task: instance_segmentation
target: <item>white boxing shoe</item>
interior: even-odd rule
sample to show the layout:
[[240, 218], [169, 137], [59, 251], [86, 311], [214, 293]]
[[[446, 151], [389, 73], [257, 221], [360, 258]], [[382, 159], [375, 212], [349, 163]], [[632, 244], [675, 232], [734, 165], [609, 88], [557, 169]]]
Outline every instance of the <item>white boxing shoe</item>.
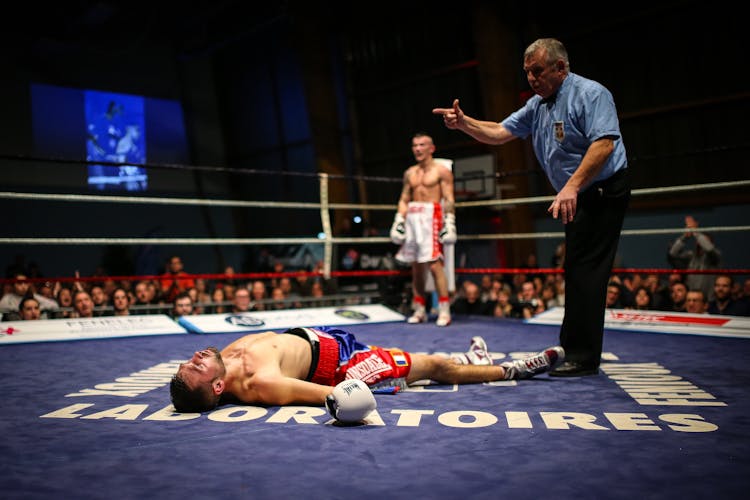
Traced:
[[413, 313], [407, 320], [407, 324], [416, 324], [423, 323], [427, 321], [427, 314], [425, 308], [416, 308]]
[[451, 358], [456, 362], [460, 364], [485, 365], [493, 365], [493, 360], [488, 351], [488, 348], [483, 338], [479, 336], [476, 336], [471, 339], [470, 349], [466, 353], [462, 353]]
[[440, 312], [436, 321], [436, 325], [440, 327], [444, 327], [450, 325], [451, 321], [451, 317], [449, 313], [441, 312], [441, 314]]
[[518, 379], [525, 379], [530, 378], [538, 374], [547, 372], [554, 369], [564, 362], [565, 352], [563, 348], [559, 346], [554, 346], [548, 348], [541, 352], [529, 357], [508, 362], [500, 363], [506, 369], [505, 380]]

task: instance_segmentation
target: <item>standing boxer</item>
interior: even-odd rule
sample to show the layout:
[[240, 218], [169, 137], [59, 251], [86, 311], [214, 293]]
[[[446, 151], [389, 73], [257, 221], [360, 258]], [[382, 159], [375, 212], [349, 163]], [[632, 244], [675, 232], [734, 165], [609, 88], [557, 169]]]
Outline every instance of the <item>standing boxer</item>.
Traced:
[[433, 158], [435, 147], [431, 137], [423, 133], [416, 133], [412, 139], [412, 152], [417, 163], [405, 170], [403, 187], [398, 203], [398, 207], [390, 233], [391, 240], [400, 247], [395, 259], [412, 265], [413, 313], [407, 320], [410, 324], [426, 322], [428, 317], [425, 294], [425, 279], [429, 270], [433, 278], [438, 296], [439, 315], [436, 322], [437, 326], [448, 326], [451, 321], [448, 282], [445, 274], [443, 245], [455, 244], [457, 237], [455, 224], [453, 174], [445, 165]]
[[481, 337], [474, 337], [468, 352], [451, 359], [439, 354], [414, 354], [395, 348], [384, 348], [362, 344], [351, 333], [335, 328], [322, 327], [318, 328], [294, 328], [279, 334], [271, 331], [247, 335], [236, 340], [219, 352], [214, 346], [196, 352], [188, 362], [181, 364], [170, 385], [172, 403], [178, 412], [207, 412], [223, 402], [274, 405], [305, 404], [319, 405], [326, 404], [332, 416], [342, 421], [360, 421], [376, 407], [372, 392], [395, 391], [413, 382], [427, 379], [446, 384], [477, 383], [492, 381], [529, 378], [558, 366], [564, 360], [564, 351], [559, 347], [551, 347], [533, 356], [496, 365], [488, 353], [486, 344]]

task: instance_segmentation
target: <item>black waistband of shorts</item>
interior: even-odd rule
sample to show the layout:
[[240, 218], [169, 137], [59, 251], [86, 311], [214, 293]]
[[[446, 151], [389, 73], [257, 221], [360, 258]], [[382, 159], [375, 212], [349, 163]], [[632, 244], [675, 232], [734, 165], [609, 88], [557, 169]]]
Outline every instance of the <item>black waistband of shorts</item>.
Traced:
[[306, 340], [310, 343], [312, 357], [309, 370], [305, 381], [311, 381], [317, 369], [320, 355], [320, 347], [318, 338], [314, 333], [305, 328], [293, 328], [285, 331], [284, 334], [289, 334], [294, 335]]

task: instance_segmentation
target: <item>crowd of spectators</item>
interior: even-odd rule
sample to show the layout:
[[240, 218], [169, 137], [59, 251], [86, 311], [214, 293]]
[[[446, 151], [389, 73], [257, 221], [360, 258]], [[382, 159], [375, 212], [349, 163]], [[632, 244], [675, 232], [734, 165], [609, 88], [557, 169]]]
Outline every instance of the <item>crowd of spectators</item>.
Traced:
[[[334, 305], [335, 284], [318, 276], [311, 278], [305, 275], [243, 280], [237, 278], [233, 268], [227, 267], [224, 271], [224, 279], [210, 280], [195, 278], [185, 271], [180, 256], [170, 256], [166, 264], [164, 273], [156, 277], [148, 277], [136, 281], [111, 279], [105, 275], [84, 279], [76, 271], [75, 278], [67, 282], [47, 282], [29, 278], [40, 278], [38, 271], [30, 273], [30, 267], [8, 266], [5, 277], [14, 281], [5, 283], [0, 294], [0, 312], [3, 321], [34, 319], [80, 318], [137, 314], [168, 314], [174, 317], [196, 314], [240, 313], [245, 312]], [[287, 272], [282, 263], [276, 262], [273, 269], [278, 273]], [[319, 263], [310, 271], [318, 272], [323, 264]]]
[[[686, 287], [683, 273], [674, 273], [668, 276], [668, 280], [661, 280], [659, 274], [642, 274], [634, 273], [626, 276], [612, 275], [606, 291], [606, 307], [610, 309], [675, 312], [740, 316], [750, 316], [750, 278], [738, 283], [731, 275], [719, 275], [714, 278], [712, 300], [708, 299], [703, 289]], [[518, 273], [509, 278], [504, 275], [482, 275], [479, 284], [469, 278], [461, 283], [452, 302], [452, 312], [458, 315], [465, 314], [526, 319], [557, 306], [564, 306], [564, 285], [563, 274], [553, 273], [530, 279], [528, 274]]]
[[[0, 299], [0, 312], [3, 320], [73, 318], [138, 314], [168, 314], [176, 318], [183, 315], [233, 313], [337, 305], [337, 287], [332, 281], [304, 275], [281, 276], [265, 279], [240, 280], [232, 267], [225, 268], [223, 279], [211, 280], [191, 276], [184, 270], [181, 258], [175, 255], [166, 260], [164, 273], [156, 278], [133, 281], [116, 281], [103, 275], [95, 279], [81, 279], [77, 272], [75, 279], [67, 283], [27, 280], [40, 275], [37, 266], [30, 266], [25, 269], [9, 266], [5, 276], [15, 280], [4, 285]], [[728, 274], [711, 275], [711, 291], [706, 291], [705, 280], [691, 280], [691, 273], [675, 272], [670, 274], [652, 273], [612, 274], [606, 293], [606, 308], [745, 316], [750, 316], [750, 278], [738, 281]], [[474, 315], [526, 319], [552, 308], [565, 305], [565, 282], [561, 267], [564, 251], [556, 252], [553, 267], [561, 270], [541, 275], [534, 255], [530, 255], [522, 267], [530, 271], [493, 275], [487, 274], [461, 281], [451, 299], [451, 312], [456, 315]], [[276, 261], [272, 268], [277, 273], [286, 273], [283, 263]], [[681, 245], [672, 244], [669, 251], [672, 256], [676, 255], [673, 250]], [[706, 239], [698, 237], [696, 245], [706, 244]], [[322, 263], [318, 263], [312, 271], [320, 271]], [[401, 304], [409, 304], [409, 298], [405, 295]], [[712, 247], [711, 252], [715, 255], [719, 251]]]

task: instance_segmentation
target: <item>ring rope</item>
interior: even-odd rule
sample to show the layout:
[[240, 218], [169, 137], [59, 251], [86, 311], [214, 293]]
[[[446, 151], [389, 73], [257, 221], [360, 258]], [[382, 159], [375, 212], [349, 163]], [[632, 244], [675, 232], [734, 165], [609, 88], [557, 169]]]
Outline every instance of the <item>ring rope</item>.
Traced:
[[[48, 201], [85, 202], [112, 202], [138, 204], [182, 205], [257, 208], [285, 208], [308, 209], [320, 209], [320, 203], [308, 202], [243, 201], [239, 200], [214, 200], [190, 198], [172, 198], [150, 197], [105, 195], [53, 194], [36, 193], [0, 192], [0, 199]], [[328, 203], [330, 209], [355, 209], [394, 210], [398, 205], [384, 204], [369, 205], [365, 204], [338, 203]]]
[[[686, 191], [706, 190], [730, 187], [737, 187], [750, 186], [750, 180], [723, 182], [702, 184], [684, 185], [664, 187], [635, 189], [631, 191], [631, 195], [635, 196], [666, 193], [672, 193]], [[455, 203], [455, 207], [499, 206], [507, 205], [530, 204], [555, 200], [555, 196], [536, 196], [538, 197], [517, 198], [501, 200], [484, 200], [460, 202]]]
[[[253, 245], [299, 244], [303, 243], [332, 245], [345, 243], [356, 244], [379, 243], [391, 243], [390, 237], [336, 237], [330, 236], [330, 220], [325, 239], [308, 237], [292, 238], [110, 238], [104, 237], [100, 238], [24, 237], [0, 237], [0, 243], [9, 244], [86, 245], [118, 244], [127, 245]], [[460, 235], [460, 241], [481, 240], [502, 240], [560, 238], [564, 238], [564, 232], [541, 232], [537, 233], [495, 233], [471, 235]], [[621, 230], [622, 235], [637, 235], [680, 234], [685, 232], [687, 228], [678, 228], [652, 229], [639, 229]], [[701, 232], [733, 232], [750, 230], [750, 226], [725, 226], [701, 227]]]
[[[387, 243], [391, 240], [385, 237], [339, 238], [333, 236], [330, 221], [330, 209], [364, 208], [374, 210], [394, 210], [398, 205], [335, 204], [329, 203], [328, 190], [329, 174], [318, 173], [320, 203], [224, 200], [212, 200], [189, 198], [171, 198], [34, 193], [0, 192], [0, 199], [20, 199], [83, 202], [151, 203], [177, 205], [197, 205], [239, 207], [260, 207], [318, 209], [320, 213], [323, 238], [130, 238], [25, 238], [1, 237], [0, 243], [10, 244], [89, 245], [117, 244], [122, 245], [187, 245], [324, 244], [324, 265], [323, 274], [326, 279], [331, 278], [332, 245], [340, 243]], [[750, 180], [639, 189], [631, 191], [634, 196], [640, 195], [746, 186], [750, 184]], [[463, 241], [481, 240], [508, 240], [549, 238], [564, 239], [564, 232], [544, 232], [540, 233], [497, 233], [473, 235], [460, 235]], [[555, 196], [457, 202], [455, 207], [496, 206], [526, 204], [551, 201]], [[628, 229], [620, 231], [622, 235], [682, 234], [686, 229], [682, 227], [669, 229]], [[747, 231], [750, 226], [721, 226], [701, 228], [706, 232]]]
[[[15, 278], [0, 278], [0, 284], [13, 283], [21, 281], [31, 283], [46, 283], [59, 282], [63, 283], [88, 282], [100, 283], [106, 280], [121, 281], [139, 281], [143, 280], [160, 281], [174, 280], [174, 276], [156, 275], [131, 275], [129, 276], [46, 277], [29, 277], [22, 280]], [[181, 275], [180, 279], [200, 279], [226, 281], [269, 279], [285, 277], [324, 277], [320, 271], [295, 271], [293, 272], [259, 272], [226, 274], [212, 273], [197, 273]], [[713, 269], [637, 268], [612, 268], [612, 274], [657, 274], [664, 275], [675, 274], [690, 275], [694, 274], [705, 275], [750, 275], [750, 269], [734, 268]], [[564, 268], [455, 268], [456, 274], [487, 274], [491, 275], [506, 274], [564, 274]], [[398, 270], [368, 270], [346, 271], [331, 271], [331, 277], [407, 277], [411, 275], [411, 269], [402, 269]]]
[[[694, 274], [709, 275], [723, 274], [742, 275], [750, 275], [750, 269], [735, 269], [731, 268], [727, 269], [679, 269], [669, 268], [665, 269], [649, 268], [612, 268], [612, 274], [681, 274], [690, 275]], [[564, 274], [564, 268], [456, 268], [456, 274], [560, 274]]]
[[[29, 193], [1, 191], [0, 199], [15, 199], [78, 202], [109, 202], [147, 204], [192, 205], [236, 207], [261, 207], [311, 209], [320, 209], [320, 203], [306, 202], [243, 201], [239, 200], [212, 200], [192, 198], [162, 198], [158, 197], [118, 196], [41, 193]], [[633, 196], [715, 189], [750, 186], [750, 180], [651, 188], [646, 188], [631, 190]], [[554, 200], [554, 196], [536, 196], [538, 197], [516, 198], [500, 200], [483, 200], [456, 202], [455, 207], [499, 206], [540, 203]], [[329, 203], [328, 208], [333, 209], [354, 209], [393, 210], [397, 208], [397, 204], [375, 204]], [[329, 178], [328, 174], [319, 174], [319, 180], [324, 175]]]
[[[253, 169], [215, 166], [177, 164], [165, 163], [149, 163], [117, 162], [102, 160], [93, 160], [16, 155], [0, 154], [0, 159], [4, 160], [62, 164], [87, 165], [99, 165], [120, 167], [125, 166], [134, 166], [149, 169], [195, 171], [214, 173], [226, 173], [238, 175], [264, 175], [277, 176], [281, 173], [276, 170]], [[396, 178], [380, 176], [353, 175], [341, 174], [329, 174], [332, 179], [356, 180], [361, 181], [373, 181], [399, 183], [403, 182], [402, 178]], [[282, 175], [301, 177], [318, 177], [318, 172], [286, 171]]]

